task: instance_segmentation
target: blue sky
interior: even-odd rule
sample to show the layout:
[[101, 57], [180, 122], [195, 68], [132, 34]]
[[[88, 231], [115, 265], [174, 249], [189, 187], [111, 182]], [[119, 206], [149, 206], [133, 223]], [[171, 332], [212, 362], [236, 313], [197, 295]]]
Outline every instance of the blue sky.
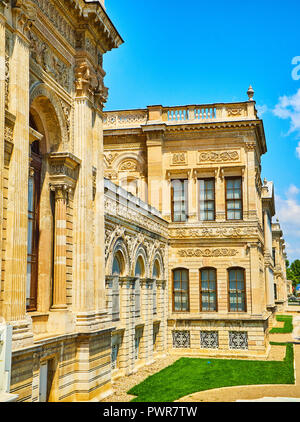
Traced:
[[105, 83], [109, 88], [109, 97], [105, 110], [139, 108], [159, 103], [164, 106], [239, 101], [247, 101], [246, 92], [250, 84], [254, 87], [256, 105], [264, 122], [268, 151], [262, 159], [262, 177], [275, 182], [276, 212], [284, 232], [289, 260], [300, 259], [300, 68], [299, 24], [300, 0], [267, 0], [244, 2], [235, 0], [207, 2], [199, 0], [106, 0], [106, 10], [125, 42], [120, 48], [106, 54], [104, 60], [104, 67], [107, 74]]

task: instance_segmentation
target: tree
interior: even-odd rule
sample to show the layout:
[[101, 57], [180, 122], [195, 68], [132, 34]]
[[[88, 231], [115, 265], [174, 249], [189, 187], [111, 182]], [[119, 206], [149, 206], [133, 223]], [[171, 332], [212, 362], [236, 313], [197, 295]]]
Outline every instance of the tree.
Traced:
[[288, 260], [286, 260], [286, 271], [287, 279], [292, 281], [293, 283], [293, 287], [294, 287], [298, 284], [300, 284], [300, 260], [298, 259], [297, 259], [290, 265]]

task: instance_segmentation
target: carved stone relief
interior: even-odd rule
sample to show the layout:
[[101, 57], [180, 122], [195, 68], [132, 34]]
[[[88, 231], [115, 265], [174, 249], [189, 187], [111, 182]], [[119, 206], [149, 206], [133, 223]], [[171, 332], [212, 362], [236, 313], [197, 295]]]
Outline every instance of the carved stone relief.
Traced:
[[32, 0], [40, 9], [50, 21], [62, 36], [75, 48], [75, 32], [72, 27], [64, 17], [57, 12], [57, 7], [52, 4], [49, 0]]
[[244, 116], [246, 112], [246, 109], [243, 107], [228, 107], [226, 108], [228, 117], [233, 117]]
[[70, 67], [68, 66], [59, 59], [45, 42], [40, 39], [33, 31], [30, 31], [28, 36], [30, 40], [30, 48], [31, 58], [46, 72], [52, 77], [64, 88], [70, 93]]
[[213, 162], [211, 163], [218, 162], [216, 163], [224, 162], [239, 161], [240, 157], [238, 151], [214, 152], [216, 151], [203, 152], [199, 151], [199, 155], [198, 160], [199, 163], [206, 162]]
[[172, 160], [171, 164], [174, 165], [183, 165], [187, 164], [187, 152], [177, 152], [172, 154]]
[[238, 254], [238, 250], [234, 249], [230, 249], [223, 248], [219, 249], [191, 249], [179, 250], [177, 254], [181, 257], [223, 257], [234, 256]]
[[249, 227], [244, 227], [242, 228], [213, 228], [191, 229], [177, 229], [171, 232], [171, 237], [182, 238], [186, 238], [215, 237], [238, 238], [244, 236], [249, 236], [257, 234], [257, 229]]
[[123, 161], [119, 167], [119, 171], [128, 171], [133, 172], [138, 171], [137, 166], [138, 168], [137, 162], [133, 160], [125, 160], [127, 161]]

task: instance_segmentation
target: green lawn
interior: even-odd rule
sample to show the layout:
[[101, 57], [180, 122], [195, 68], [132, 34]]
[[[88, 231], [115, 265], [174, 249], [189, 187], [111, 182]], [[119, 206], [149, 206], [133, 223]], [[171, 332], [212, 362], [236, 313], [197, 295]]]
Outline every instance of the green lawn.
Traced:
[[[187, 358], [181, 358], [172, 365], [149, 377], [143, 382], [129, 390], [128, 394], [138, 396], [131, 401], [137, 402], [172, 402], [186, 395], [201, 391], [223, 387], [243, 385], [268, 384], [294, 384], [294, 370], [293, 363], [294, 357], [293, 344], [286, 344], [286, 353], [284, 361], [252, 361], [246, 360]], [[283, 344], [281, 343], [271, 343], [274, 344]]]
[[270, 331], [271, 334], [276, 333], [280, 333], [282, 334], [287, 333], [291, 333], [293, 330], [293, 326], [292, 319], [293, 321], [293, 316], [289, 315], [278, 315], [277, 314], [276, 319], [278, 322], [284, 322], [284, 326], [281, 328], [273, 327]]

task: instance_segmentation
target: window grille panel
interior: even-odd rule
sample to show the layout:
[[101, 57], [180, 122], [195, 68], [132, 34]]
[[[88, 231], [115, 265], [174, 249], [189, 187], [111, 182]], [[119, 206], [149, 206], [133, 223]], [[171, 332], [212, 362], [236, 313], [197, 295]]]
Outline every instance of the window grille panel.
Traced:
[[241, 349], [245, 350], [248, 349], [248, 334], [247, 332], [231, 331], [229, 333], [229, 348], [232, 349]]
[[201, 331], [200, 334], [200, 347], [203, 348], [214, 349], [218, 349], [219, 347], [219, 341], [218, 332], [216, 331]]
[[190, 348], [190, 332], [188, 331], [173, 331], [173, 348]]

